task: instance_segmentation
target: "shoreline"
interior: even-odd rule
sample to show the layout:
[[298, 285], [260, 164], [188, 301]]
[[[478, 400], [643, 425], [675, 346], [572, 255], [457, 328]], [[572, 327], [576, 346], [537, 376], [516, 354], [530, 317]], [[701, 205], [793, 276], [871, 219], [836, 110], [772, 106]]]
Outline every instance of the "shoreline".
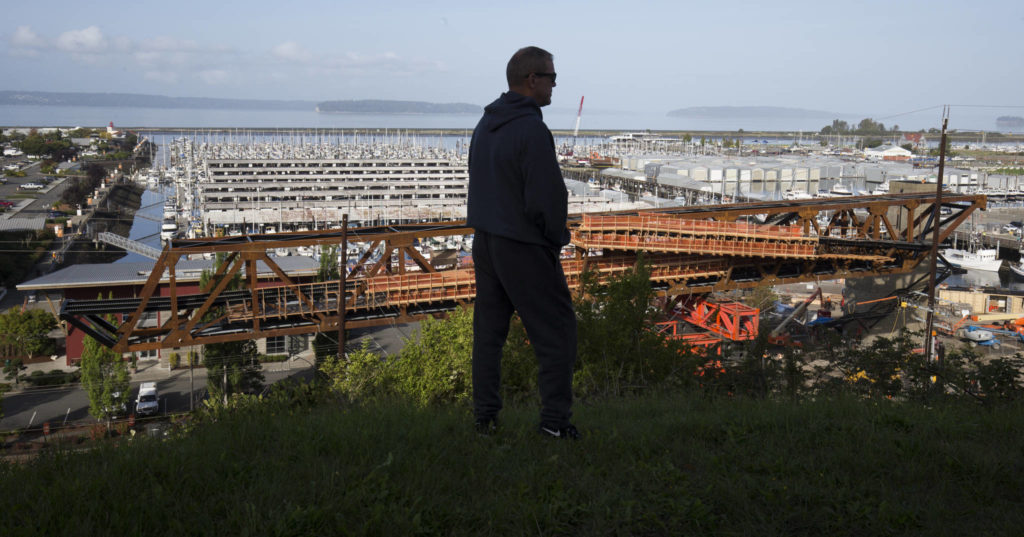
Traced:
[[[255, 127], [193, 127], [187, 126], [163, 127], [130, 126], [118, 125], [118, 129], [159, 134], [182, 133], [235, 133], [240, 132], [263, 133], [280, 133], [313, 132], [324, 134], [381, 133], [401, 132], [427, 136], [464, 136], [472, 132], [472, 128], [381, 127], [281, 127], [277, 126]], [[794, 130], [727, 130], [643, 129], [639, 130], [623, 129], [583, 129], [575, 136], [579, 138], [603, 138], [627, 132], [645, 132], [658, 135], [682, 137], [686, 135], [693, 137], [760, 138], [801, 137], [809, 140], [820, 140], [835, 137], [817, 132]], [[1024, 133], [1006, 133], [984, 131], [988, 143], [1024, 143]], [[73, 129], [79, 125], [50, 125], [46, 126], [18, 125], [0, 125], [0, 131], [8, 129]], [[947, 138], [950, 142], [961, 141], [976, 141], [982, 133], [971, 131], [967, 132], [947, 132]], [[883, 138], [894, 135], [915, 134], [922, 131], [899, 131], [895, 133], [864, 135], [847, 134], [842, 137]], [[563, 137], [573, 136], [573, 129], [550, 129], [553, 135]], [[401, 114], [412, 117], [422, 117], [429, 114], [411, 114]], [[331, 113], [328, 115], [359, 115], [352, 113]], [[939, 133], [924, 133], [930, 137], [939, 137]]]

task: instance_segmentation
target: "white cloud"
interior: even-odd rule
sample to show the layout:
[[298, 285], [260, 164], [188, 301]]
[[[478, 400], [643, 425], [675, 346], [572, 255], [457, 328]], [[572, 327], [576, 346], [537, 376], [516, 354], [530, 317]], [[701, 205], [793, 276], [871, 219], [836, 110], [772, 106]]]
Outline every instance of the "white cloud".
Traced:
[[19, 26], [15, 31], [10, 40], [11, 46], [18, 48], [26, 48], [30, 49], [39, 48], [44, 48], [46, 45], [45, 41], [41, 38], [28, 26]]
[[67, 31], [58, 36], [56, 43], [58, 49], [75, 54], [92, 54], [103, 52], [107, 47], [107, 42], [99, 28], [94, 25], [84, 29]]
[[289, 41], [275, 46], [272, 50], [272, 54], [277, 58], [285, 60], [305, 63], [310, 61], [313, 57], [312, 53], [305, 49], [295, 42]]
[[218, 69], [209, 69], [197, 73], [200, 79], [207, 84], [212, 85], [220, 85], [228, 82], [229, 76], [226, 71]]

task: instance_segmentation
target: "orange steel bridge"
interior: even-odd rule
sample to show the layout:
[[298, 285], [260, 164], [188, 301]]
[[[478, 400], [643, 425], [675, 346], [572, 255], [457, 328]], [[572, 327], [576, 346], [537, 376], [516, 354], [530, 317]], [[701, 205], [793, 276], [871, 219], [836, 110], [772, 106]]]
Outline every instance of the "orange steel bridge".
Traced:
[[[473, 303], [475, 288], [472, 267], [460, 266], [454, 256], [426, 259], [413, 245], [428, 238], [472, 234], [462, 220], [437, 224], [407, 225], [173, 241], [164, 248], [139, 296], [130, 299], [64, 300], [60, 317], [106, 345], [123, 352], [338, 330], [340, 325], [356, 327], [408, 322]], [[569, 216], [573, 247], [561, 260], [570, 287], [578, 288], [583, 271], [594, 271], [603, 279], [633, 268], [641, 255], [651, 268], [651, 285], [674, 304], [681, 298], [723, 290], [848, 277], [903, 274], [912, 271], [929, 258], [933, 229], [939, 225], [941, 242], [976, 210], [986, 208], [985, 196], [942, 193], [942, 211], [934, 206], [935, 193], [905, 193], [885, 195], [667, 208]], [[339, 311], [339, 281], [316, 282], [298, 281], [281, 270], [268, 253], [274, 249], [334, 245], [344, 250], [349, 244], [361, 245], [362, 256], [345, 273], [343, 311]], [[176, 280], [175, 266], [184, 256], [210, 253], [227, 255], [201, 292], [183, 295]], [[269, 286], [257, 286], [257, 266], [262, 263], [276, 274], [279, 281]], [[158, 325], [144, 328], [139, 320], [158, 312]], [[107, 320], [114, 315], [123, 320], [119, 325]], [[708, 321], [708, 313], [692, 312]]]

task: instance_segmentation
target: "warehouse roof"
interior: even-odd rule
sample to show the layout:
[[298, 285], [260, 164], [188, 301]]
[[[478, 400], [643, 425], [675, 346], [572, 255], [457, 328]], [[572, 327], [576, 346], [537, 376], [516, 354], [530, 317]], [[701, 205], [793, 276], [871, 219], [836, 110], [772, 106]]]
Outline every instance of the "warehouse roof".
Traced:
[[[142, 285], [148, 280], [156, 261], [142, 262], [94, 264], [77, 264], [20, 284], [16, 287], [20, 290], [38, 290], [59, 289], [73, 287], [97, 287], [119, 285]], [[183, 260], [176, 265], [175, 272], [177, 281], [198, 281], [203, 270], [210, 270], [213, 266], [213, 260]], [[319, 267], [319, 263], [311, 257], [303, 256], [276, 257], [275, 262], [287, 273], [315, 273]], [[257, 262], [257, 272], [260, 277], [276, 277], [271, 269], [263, 262]], [[164, 281], [169, 278], [165, 272]]]

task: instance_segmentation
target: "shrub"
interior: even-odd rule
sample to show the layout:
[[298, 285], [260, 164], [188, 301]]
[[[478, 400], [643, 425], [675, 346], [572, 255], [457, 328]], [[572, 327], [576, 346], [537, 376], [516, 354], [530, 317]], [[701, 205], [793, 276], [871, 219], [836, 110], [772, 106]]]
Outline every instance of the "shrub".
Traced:
[[176, 352], [172, 352], [169, 356], [168, 360], [170, 369], [177, 369], [180, 364], [180, 355]]
[[1021, 381], [1024, 370], [1024, 356], [1018, 353], [1011, 357], [1004, 357], [993, 359], [988, 363], [978, 365], [978, 383], [986, 401], [993, 402], [1011, 402], [1024, 400], [1024, 386]]
[[391, 388], [390, 371], [390, 361], [370, 351], [369, 340], [364, 340], [361, 348], [354, 352], [346, 354], [344, 358], [331, 355], [324, 356], [320, 366], [320, 371], [326, 380], [329, 389], [350, 400], [371, 400], [379, 396], [386, 395]]
[[580, 292], [575, 304], [578, 321], [578, 354], [574, 385], [581, 396], [634, 394], [653, 388], [679, 386], [693, 382], [697, 365], [705, 362], [697, 351], [654, 330], [654, 322], [661, 311], [653, 306], [654, 292], [650, 284], [650, 268], [641, 257], [635, 267], [604, 283], [599, 281], [594, 273], [588, 272], [582, 275]]
[[259, 355], [257, 359], [261, 362], [283, 362], [288, 360], [288, 355], [284, 354], [276, 354], [272, 355]]
[[39, 370], [35, 370], [30, 375], [21, 377], [25, 381], [34, 387], [63, 385], [78, 381], [80, 377], [80, 371], [75, 371], [67, 372], [60, 370], [53, 370], [45, 372]]
[[427, 319], [421, 322], [418, 337], [409, 338], [392, 367], [394, 387], [399, 394], [423, 405], [439, 403], [468, 401], [471, 397], [472, 326], [472, 309], [460, 308], [449, 314], [446, 320]]

